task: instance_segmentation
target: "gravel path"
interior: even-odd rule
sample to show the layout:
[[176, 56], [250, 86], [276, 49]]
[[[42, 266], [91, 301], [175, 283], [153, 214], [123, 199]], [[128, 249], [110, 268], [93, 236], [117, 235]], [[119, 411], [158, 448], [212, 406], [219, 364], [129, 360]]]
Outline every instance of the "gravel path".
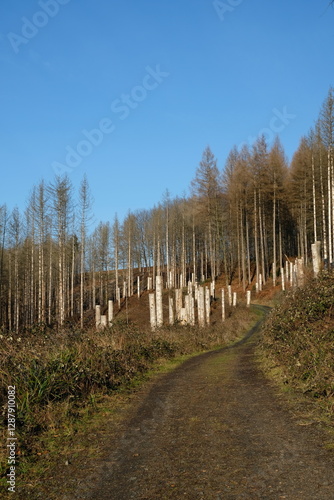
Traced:
[[254, 349], [258, 336], [254, 328], [246, 340], [232, 347], [201, 355], [189, 360], [170, 373], [160, 378], [151, 388], [124, 426], [124, 433], [110, 444], [110, 455], [98, 470], [99, 475], [87, 490], [83, 485], [77, 489], [76, 499], [124, 500], [197, 499], [262, 499], [319, 500], [334, 499], [334, 453], [323, 448], [325, 436], [313, 425], [305, 426], [295, 417], [258, 369], [254, 357]]

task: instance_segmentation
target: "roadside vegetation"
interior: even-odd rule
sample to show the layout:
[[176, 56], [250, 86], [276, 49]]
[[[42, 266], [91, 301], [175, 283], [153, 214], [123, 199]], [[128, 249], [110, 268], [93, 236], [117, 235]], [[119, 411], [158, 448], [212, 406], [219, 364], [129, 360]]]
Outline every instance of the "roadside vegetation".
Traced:
[[[70, 325], [61, 330], [53, 330], [42, 325], [19, 334], [2, 331], [0, 347], [0, 402], [2, 410], [1, 428], [2, 442], [7, 442], [7, 389], [9, 385], [16, 387], [16, 432], [18, 437], [17, 458], [17, 490], [22, 494], [37, 491], [39, 480], [48, 481], [51, 473], [66, 464], [66, 456], [73, 456], [73, 442], [79, 442], [78, 453], [99, 454], [99, 450], [90, 443], [84, 443], [85, 436], [99, 432], [114, 411], [115, 401], [134, 393], [150, 375], [191, 355], [229, 344], [242, 336], [254, 323], [259, 313], [240, 304], [237, 308], [227, 307], [227, 318], [222, 327], [218, 300], [212, 304], [211, 327], [204, 328], [176, 325], [171, 327], [166, 326], [153, 332], [145, 326], [143, 312], [148, 308], [143, 298], [129, 303], [137, 303], [115, 320], [112, 327], [97, 331], [94, 326], [85, 330]], [[315, 404], [327, 421], [333, 418], [334, 412], [334, 273], [323, 272], [317, 279], [308, 279], [305, 287], [291, 289], [285, 294], [272, 288], [257, 297], [260, 302], [275, 304], [263, 328], [258, 350], [265, 361], [265, 368], [284, 386]], [[8, 465], [6, 447], [1, 447], [1, 475], [0, 490], [6, 499]]]
[[318, 406], [326, 417], [332, 418], [334, 414], [334, 273], [323, 272], [318, 278], [309, 280], [305, 287], [294, 289], [288, 292], [284, 300], [274, 308], [267, 320], [263, 330], [263, 336], [260, 349], [267, 360], [267, 366], [280, 381], [298, 392], [308, 396], [310, 400], [316, 402]]
[[[34, 482], [34, 474], [40, 474], [48, 468], [52, 456], [62, 455], [62, 449], [76, 432], [81, 422], [89, 423], [89, 417], [98, 414], [100, 402], [105, 409], [106, 398], [126, 389], [131, 390], [143, 380], [147, 372], [176, 357], [212, 349], [227, 344], [242, 335], [256, 318], [256, 314], [240, 304], [232, 315], [228, 309], [228, 317], [222, 329], [221, 322], [214, 321], [211, 327], [204, 329], [178, 325], [162, 328], [154, 332], [122, 320], [116, 321], [112, 327], [96, 332], [95, 328], [85, 332], [70, 328], [57, 333], [42, 326], [20, 335], [4, 333], [1, 338], [0, 359], [1, 406], [3, 413], [1, 421], [2, 442], [6, 443], [7, 431], [7, 389], [9, 385], [16, 387], [16, 432], [19, 439], [17, 451], [17, 489], [22, 492], [25, 484]], [[2, 446], [1, 467], [1, 488], [5, 493], [8, 468], [7, 461], [7, 450]]]

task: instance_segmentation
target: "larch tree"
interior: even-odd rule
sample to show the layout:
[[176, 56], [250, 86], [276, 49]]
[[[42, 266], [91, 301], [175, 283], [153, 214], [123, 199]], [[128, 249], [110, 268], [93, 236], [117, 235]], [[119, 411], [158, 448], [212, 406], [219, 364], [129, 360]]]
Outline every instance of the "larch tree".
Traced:
[[310, 208], [312, 205], [312, 180], [311, 157], [311, 152], [306, 137], [302, 137], [299, 147], [293, 157], [289, 174], [289, 182], [288, 195], [293, 215], [296, 221], [298, 230], [297, 250], [300, 257], [303, 257], [305, 262], [307, 262], [308, 251], [310, 246], [310, 229], [313, 233], [313, 217], [311, 217]]
[[328, 214], [328, 255], [330, 265], [333, 261], [333, 241], [334, 209], [334, 134], [334, 91], [333, 87], [330, 87], [328, 94], [322, 106], [319, 119], [322, 141], [327, 151], [327, 192]]
[[321, 127], [319, 119], [316, 123], [314, 132], [310, 137], [310, 146], [312, 149], [312, 153], [315, 159], [315, 177], [318, 178], [318, 185], [320, 189], [319, 198], [320, 196], [320, 206], [318, 211], [321, 215], [322, 240], [323, 244], [323, 256], [326, 262], [328, 259], [328, 231], [327, 226], [326, 193], [326, 156], [327, 158], [326, 150], [321, 137]]
[[287, 173], [287, 163], [284, 150], [278, 138], [276, 138], [272, 147], [269, 153], [268, 162], [268, 169], [270, 176], [271, 188], [272, 220], [272, 266], [273, 285], [276, 286], [276, 280], [277, 262], [279, 262], [279, 268], [282, 268], [283, 262], [282, 237], [282, 223], [280, 219], [280, 211], [284, 202], [284, 184]]
[[48, 228], [50, 225], [50, 220], [48, 210], [48, 202], [46, 189], [43, 180], [36, 189], [35, 197], [35, 203], [33, 206], [35, 209], [35, 218], [37, 238], [36, 237], [38, 248], [38, 322], [43, 324], [46, 320], [46, 290], [47, 280], [45, 260], [46, 244], [48, 232]]
[[5, 305], [7, 301], [4, 295], [5, 293], [5, 247], [7, 230], [8, 220], [8, 211], [6, 205], [1, 205], [0, 208], [0, 326], [4, 325], [6, 316]]
[[115, 297], [118, 298], [119, 296], [119, 276], [120, 254], [120, 240], [121, 230], [119, 220], [116, 213], [114, 220], [112, 228], [112, 235], [113, 257], [114, 264], [115, 280]]
[[217, 161], [209, 146], [204, 151], [199, 165], [196, 170], [195, 177], [191, 182], [192, 196], [195, 198], [198, 209], [198, 215], [202, 220], [207, 229], [208, 247], [211, 277], [215, 277], [216, 273], [216, 237], [218, 233], [218, 222], [219, 204], [221, 200], [222, 190], [220, 174], [217, 165]]
[[268, 173], [268, 153], [267, 144], [264, 136], [260, 136], [253, 146], [251, 157], [251, 167], [253, 182], [253, 213], [254, 235], [256, 270], [257, 282], [259, 283], [260, 273], [264, 284], [266, 282], [267, 268], [268, 267], [265, 236], [266, 231], [265, 222], [265, 211], [266, 196], [270, 183]]
[[133, 295], [133, 278], [134, 256], [134, 245], [136, 233], [136, 218], [133, 213], [129, 212], [123, 223], [123, 246], [126, 257], [127, 278], [126, 281], [127, 296], [129, 297]]
[[71, 195], [72, 191], [72, 187], [67, 175], [62, 177], [56, 177], [55, 181], [49, 186], [49, 192], [51, 199], [51, 204], [52, 216], [54, 223], [54, 228], [58, 249], [58, 291], [57, 310], [58, 322], [60, 326], [63, 326], [65, 320], [66, 310], [66, 253], [69, 224], [72, 219], [72, 200]]
[[9, 310], [10, 324], [15, 331], [18, 332], [20, 324], [20, 307], [21, 297], [19, 269], [20, 246], [22, 235], [22, 220], [17, 206], [12, 213], [9, 222], [9, 237], [11, 241], [11, 251], [9, 254], [10, 263], [9, 270], [10, 268], [9, 281], [10, 284], [9, 289], [9, 295], [8, 299], [9, 303]]
[[239, 159], [239, 153], [237, 148], [235, 145], [230, 152], [227, 158], [222, 175], [223, 193], [225, 197], [225, 214], [224, 227], [226, 236], [224, 241], [225, 253], [224, 265], [225, 267], [226, 283], [228, 286], [231, 282], [236, 265], [238, 265], [238, 258], [236, 259], [238, 243], [236, 238], [237, 230], [235, 212], [235, 204], [238, 203], [238, 189], [235, 189], [237, 176], [237, 167]]
[[92, 215], [91, 211], [92, 207], [92, 198], [86, 176], [85, 176], [82, 181], [80, 186], [79, 195], [80, 239], [80, 326], [82, 330], [84, 326], [84, 302], [85, 273], [86, 251], [87, 226], [92, 219]]

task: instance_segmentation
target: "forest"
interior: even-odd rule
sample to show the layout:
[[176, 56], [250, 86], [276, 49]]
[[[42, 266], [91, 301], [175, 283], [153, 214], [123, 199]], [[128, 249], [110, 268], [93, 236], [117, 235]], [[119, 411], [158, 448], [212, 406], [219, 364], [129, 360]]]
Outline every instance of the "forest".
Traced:
[[[264, 284], [271, 279], [274, 286], [287, 259], [302, 257], [306, 266], [310, 262], [312, 242], [320, 241], [323, 260], [328, 267], [333, 263], [334, 239], [334, 90], [331, 86], [324, 100], [314, 125], [301, 140], [290, 164], [278, 137], [269, 147], [264, 136], [259, 137], [252, 146], [232, 147], [222, 171], [217, 167], [217, 159], [209, 146], [205, 150], [190, 185], [189, 196], [171, 198], [167, 190], [158, 206], [130, 213], [121, 221], [115, 216], [113, 220], [99, 223], [92, 231], [93, 202], [87, 179], [83, 178], [78, 194], [74, 192], [69, 176], [56, 177], [51, 183], [42, 182], [31, 190], [24, 214], [16, 208], [10, 213], [5, 204], [0, 206], [0, 328], [4, 331], [20, 332], [37, 324], [60, 328], [70, 321], [85, 327], [96, 304], [105, 307], [110, 299], [118, 302], [145, 289], [148, 278], [162, 277], [167, 288], [184, 287], [190, 278], [200, 282], [223, 275], [229, 285], [234, 279], [246, 290], [252, 288], [261, 275]], [[142, 289], [137, 291], [139, 276]]]

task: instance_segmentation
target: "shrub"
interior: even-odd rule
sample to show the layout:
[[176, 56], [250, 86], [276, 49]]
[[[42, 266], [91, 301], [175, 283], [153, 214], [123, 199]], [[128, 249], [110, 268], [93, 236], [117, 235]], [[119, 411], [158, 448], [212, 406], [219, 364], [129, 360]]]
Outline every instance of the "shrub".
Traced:
[[276, 366], [281, 367], [286, 383], [315, 398], [321, 399], [326, 405], [328, 411], [333, 414], [334, 386], [334, 275], [330, 273], [322, 273], [318, 279], [313, 279], [305, 287], [290, 292], [279, 306], [275, 308], [265, 324], [263, 331], [263, 341], [262, 348]]

